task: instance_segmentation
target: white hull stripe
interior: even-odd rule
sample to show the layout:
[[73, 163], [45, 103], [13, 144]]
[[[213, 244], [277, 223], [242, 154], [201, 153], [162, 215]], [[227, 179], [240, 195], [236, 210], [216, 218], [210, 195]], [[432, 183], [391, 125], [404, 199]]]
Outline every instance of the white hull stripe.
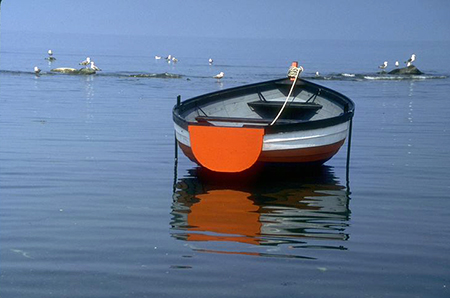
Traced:
[[175, 131], [176, 135], [176, 139], [181, 143], [186, 146], [191, 147], [190, 143], [190, 139], [189, 132], [176, 124], [174, 124]]
[[[264, 138], [262, 151], [287, 150], [293, 149], [308, 148], [328, 145], [336, 143], [343, 140], [347, 137], [349, 122], [345, 122], [334, 126], [306, 131], [297, 131], [265, 135]], [[174, 124], [176, 138], [179, 142], [188, 147], [191, 147], [189, 132], [176, 124]]]
[[334, 126], [306, 131], [296, 131], [285, 133], [272, 134], [264, 136], [263, 151], [284, 150], [306, 148], [322, 146], [333, 144], [346, 139], [349, 123], [347, 122], [340, 124]]

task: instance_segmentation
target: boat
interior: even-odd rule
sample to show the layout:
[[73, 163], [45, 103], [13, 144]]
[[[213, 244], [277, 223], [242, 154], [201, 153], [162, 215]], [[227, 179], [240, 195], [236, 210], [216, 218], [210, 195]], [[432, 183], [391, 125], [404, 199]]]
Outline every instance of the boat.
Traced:
[[[354, 113], [355, 103], [344, 95], [336, 91], [300, 78], [301, 66], [295, 76], [289, 75], [288, 77], [221, 90], [182, 101], [179, 95], [173, 110], [173, 117], [176, 140], [183, 153], [190, 159], [203, 167], [215, 172], [232, 173], [242, 172], [259, 164], [296, 164], [321, 165], [335, 155], [344, 143], [351, 130], [351, 123]], [[293, 63], [294, 68], [299, 64]]]

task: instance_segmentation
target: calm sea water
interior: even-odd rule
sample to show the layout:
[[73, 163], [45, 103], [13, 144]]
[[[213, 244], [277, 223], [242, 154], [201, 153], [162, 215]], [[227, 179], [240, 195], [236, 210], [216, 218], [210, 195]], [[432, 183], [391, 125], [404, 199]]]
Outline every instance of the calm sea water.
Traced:
[[[102, 36], [39, 35], [20, 32], [2, 34], [0, 64], [0, 295], [4, 298], [27, 297], [415, 297], [450, 297], [450, 160], [449, 43], [409, 42], [358, 42], [259, 40], [236, 40]], [[349, 177], [346, 176], [346, 144], [334, 158], [319, 169], [271, 168], [248, 177], [230, 177], [205, 173], [181, 154], [176, 164], [171, 110], [179, 93], [184, 98], [230, 87], [284, 76], [292, 60], [299, 60], [306, 70], [303, 76], [349, 96], [356, 102]], [[403, 62], [414, 52], [418, 56], [416, 64], [426, 75], [401, 79], [377, 74], [377, 66], [385, 60]], [[50, 69], [57, 67], [75, 67], [89, 55], [103, 71], [94, 76], [50, 75]], [[180, 59], [176, 65], [154, 60], [154, 56], [171, 54]], [[50, 65], [44, 58], [51, 47], [57, 60]], [[211, 77], [222, 70], [226, 77], [219, 82]], [[36, 64], [44, 72], [36, 77], [31, 70]], [[207, 62], [210, 57], [216, 60], [211, 67]]]

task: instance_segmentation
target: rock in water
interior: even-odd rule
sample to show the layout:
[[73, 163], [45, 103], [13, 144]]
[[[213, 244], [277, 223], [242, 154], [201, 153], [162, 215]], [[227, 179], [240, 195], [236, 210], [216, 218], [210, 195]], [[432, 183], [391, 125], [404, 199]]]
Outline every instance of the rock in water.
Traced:
[[52, 72], [69, 73], [74, 73], [78, 71], [79, 70], [72, 68], [63, 67], [59, 68], [51, 69]]
[[83, 68], [79, 69], [62, 67], [63, 68], [59, 68], [51, 69], [52, 72], [56, 72], [68, 74], [82, 75], [86, 75], [95, 74], [96, 72], [95, 70], [87, 68]]
[[405, 75], [417, 75], [424, 74], [418, 68], [413, 65], [410, 65], [410, 66], [403, 68], [394, 69], [387, 74]]
[[79, 70], [79, 74], [83, 74], [87, 75], [94, 74], [97, 72], [95, 70], [88, 68], [82, 68], [80, 69]]

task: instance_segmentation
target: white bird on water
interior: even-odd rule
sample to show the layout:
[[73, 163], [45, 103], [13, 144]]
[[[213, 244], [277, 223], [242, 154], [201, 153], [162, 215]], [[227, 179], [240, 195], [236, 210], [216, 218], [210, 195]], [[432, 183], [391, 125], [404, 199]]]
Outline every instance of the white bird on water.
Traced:
[[92, 62], [91, 61], [90, 57], [87, 57], [86, 60], [83, 61], [78, 64], [82, 65], [88, 65]]
[[395, 67], [399, 67], [399, 62], [397, 60], [395, 63]]
[[224, 72], [220, 72], [220, 73], [214, 76], [214, 78], [219, 79], [223, 78], [224, 76]]
[[212, 65], [213, 64], [213, 60], [214, 59], [210, 58], [209, 58], [208, 62], [209, 60], [209, 65]]
[[57, 60], [55, 59], [57, 58], [53, 57], [53, 53], [51, 49], [49, 50], [48, 51], [48, 57], [44, 59], [51, 61]]
[[388, 62], [386, 61], [385, 60], [383, 64], [378, 67], [383, 70], [387, 68]]
[[412, 62], [414, 62], [416, 58], [416, 55], [414, 54], [412, 54], [409, 60], [405, 61], [405, 62], [407, 65], [407, 67], [411, 66]]
[[42, 69], [40, 69], [36, 66], [35, 65], [34, 70], [35, 74], [40, 74], [41, 70]]
[[101, 71], [102, 70], [98, 68], [94, 63], [94, 61], [91, 61], [90, 64], [90, 69], [97, 71]]
[[162, 57], [157, 55], [155, 57], [156, 60], [160, 60]]

